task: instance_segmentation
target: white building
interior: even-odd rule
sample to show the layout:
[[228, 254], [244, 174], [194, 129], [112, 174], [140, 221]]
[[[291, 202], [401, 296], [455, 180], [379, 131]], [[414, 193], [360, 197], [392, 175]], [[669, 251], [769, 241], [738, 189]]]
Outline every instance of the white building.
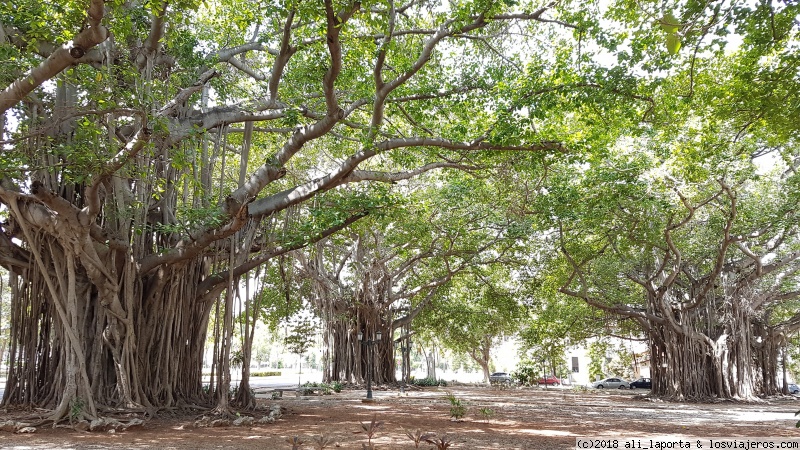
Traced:
[[[602, 337], [601, 340], [609, 344], [609, 348], [602, 363], [604, 377], [618, 377], [631, 380], [641, 377], [650, 377], [649, 356], [649, 349], [646, 341], [634, 341], [611, 337]], [[566, 362], [570, 372], [564, 383], [576, 385], [589, 385], [598, 379], [590, 379], [589, 368], [591, 361], [589, 354], [589, 345], [599, 339], [594, 337], [580, 345], [569, 348], [566, 352]], [[620, 353], [624, 353], [630, 363], [626, 364], [621, 361]]]

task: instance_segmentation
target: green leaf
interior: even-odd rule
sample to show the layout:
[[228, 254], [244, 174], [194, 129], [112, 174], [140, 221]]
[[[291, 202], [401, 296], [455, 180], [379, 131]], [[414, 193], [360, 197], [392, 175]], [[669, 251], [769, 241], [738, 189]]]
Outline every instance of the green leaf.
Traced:
[[661, 29], [668, 33], [676, 33], [680, 28], [680, 21], [671, 14], [673, 13], [665, 13], [659, 21], [659, 25]]
[[667, 35], [666, 42], [667, 49], [670, 55], [676, 55], [680, 49], [681, 45], [680, 37], [676, 34], [672, 33]]

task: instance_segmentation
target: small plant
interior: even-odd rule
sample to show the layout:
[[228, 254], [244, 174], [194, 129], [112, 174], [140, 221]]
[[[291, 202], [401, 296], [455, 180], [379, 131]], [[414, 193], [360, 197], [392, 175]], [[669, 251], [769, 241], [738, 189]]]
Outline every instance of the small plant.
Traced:
[[415, 443], [415, 448], [419, 448], [419, 442], [426, 441], [435, 437], [435, 434], [431, 433], [424, 433], [418, 429], [413, 432], [407, 431], [405, 432], [408, 437]]
[[301, 440], [298, 436], [294, 436], [294, 437], [286, 439], [286, 442], [292, 445], [292, 450], [299, 450], [305, 443], [305, 441]]
[[313, 440], [317, 449], [321, 450], [334, 445], [336, 440], [324, 434], [323, 435], [313, 438]]
[[494, 416], [495, 412], [492, 408], [485, 407], [479, 409], [479, 413], [486, 423], [489, 423], [489, 420]]
[[70, 407], [69, 418], [71, 424], [77, 421], [82, 418], [85, 406], [84, 401], [78, 397], [74, 397], [70, 403]]
[[452, 444], [452, 442], [446, 434], [445, 434], [440, 437], [436, 437], [424, 440], [426, 442], [435, 446], [437, 450], [445, 450], [449, 448]]
[[338, 381], [334, 381], [331, 385], [332, 390], [337, 393], [339, 393], [341, 392], [343, 387], [342, 383]]
[[368, 437], [368, 442], [371, 447], [371, 440], [374, 435], [383, 424], [383, 421], [377, 421], [375, 415], [373, 415], [372, 421], [368, 424], [361, 422], [361, 427], [366, 433]]
[[450, 414], [451, 418], [456, 420], [460, 420], [466, 415], [467, 409], [462, 403], [461, 399], [456, 398], [451, 392], [448, 392], [446, 396], [447, 400], [451, 403]]

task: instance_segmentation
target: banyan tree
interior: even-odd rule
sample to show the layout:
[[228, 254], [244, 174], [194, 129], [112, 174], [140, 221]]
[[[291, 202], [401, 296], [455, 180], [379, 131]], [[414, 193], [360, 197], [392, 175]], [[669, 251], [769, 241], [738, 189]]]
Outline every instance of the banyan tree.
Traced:
[[[636, 14], [606, 14], [609, 24], [602, 30], [619, 29], [612, 39], [631, 50], [619, 55], [617, 68], [634, 65], [649, 74], [636, 80], [637, 95], [626, 102], [594, 109], [604, 131], [586, 140], [591, 152], [550, 171], [539, 194], [523, 208], [546, 230], [535, 237], [553, 242], [552, 252], [545, 256], [555, 264], [549, 274], [535, 266], [539, 283], [607, 312], [614, 317], [638, 323], [642, 337], [649, 340], [654, 395], [676, 400], [718, 398], [750, 399], [775, 393], [785, 381], [782, 346], [798, 329], [798, 223], [797, 219], [798, 109], [800, 102], [800, 64], [795, 49], [800, 27], [796, 20], [800, 6], [768, 2], [746, 5], [727, 2], [674, 4], [638, 3]], [[637, 26], [640, 16], [650, 17], [652, 27], [660, 30], [666, 46], [656, 48], [644, 29]]]
[[[511, 81], [525, 34], [508, 39], [515, 30], [545, 31], [567, 27], [555, 7], [499, 2], [466, 2], [438, 10], [439, 2], [377, 3], [341, 1], [308, 2], [86, 1], [48, 2], [22, 0], [0, 4], [2, 154], [0, 158], [0, 198], [3, 220], [0, 236], [0, 263], [9, 270], [13, 301], [9, 375], [2, 404], [23, 404], [54, 409], [49, 419], [96, 417], [112, 406], [153, 410], [184, 405], [215, 405], [223, 412], [227, 410], [233, 305], [244, 295], [242, 277], [274, 257], [302, 247], [346, 227], [383, 205], [385, 192], [369, 186], [396, 182], [438, 169], [473, 170], [519, 153], [563, 150], [554, 133], [538, 134], [523, 123], [508, 120], [516, 109], [494, 87]], [[212, 311], [217, 324], [213, 332], [215, 375], [209, 391], [202, 386], [203, 351]]]
[[[720, 180], [715, 191], [709, 186], [691, 194], [677, 187], [672, 192], [673, 208], [663, 209], [669, 202], [670, 194], [663, 193], [649, 199], [649, 208], [635, 212], [629, 198], [617, 196], [606, 206], [593, 205], [609, 222], [580, 239], [582, 250], [566, 237], [589, 231], [576, 223], [562, 222], [559, 241], [567, 273], [561, 292], [605, 311], [614, 317], [636, 321], [648, 341], [653, 395], [678, 400], [700, 400], [717, 398], [749, 400], [781, 392], [786, 382], [784, 351], [789, 338], [800, 330], [800, 292], [797, 288], [796, 275], [800, 267], [800, 253], [797, 249], [798, 219], [794, 206], [786, 202], [795, 194], [770, 194], [772, 183], [747, 183], [734, 187]], [[638, 190], [631, 187], [628, 195]]]
[[[373, 377], [376, 382], [395, 381], [396, 356], [408, 358], [408, 354], [398, 350], [403, 347], [409, 348], [409, 340], [414, 333], [412, 321], [446, 291], [452, 280], [473, 268], [496, 264], [516, 241], [505, 234], [506, 224], [493, 227], [486, 210], [461, 208], [470, 201], [466, 198], [451, 201], [449, 206], [426, 211], [421, 206], [405, 209], [376, 223], [362, 223], [349, 232], [294, 252], [299, 274], [310, 282], [310, 299], [323, 325], [324, 359], [323, 378], [327, 381], [363, 381], [370, 363]], [[374, 336], [381, 331], [381, 341], [373, 347], [375, 358], [367, 358], [366, 349], [358, 339], [358, 332], [365, 336]], [[453, 187], [440, 187], [439, 200], [444, 200]], [[409, 371], [409, 360], [403, 366]]]

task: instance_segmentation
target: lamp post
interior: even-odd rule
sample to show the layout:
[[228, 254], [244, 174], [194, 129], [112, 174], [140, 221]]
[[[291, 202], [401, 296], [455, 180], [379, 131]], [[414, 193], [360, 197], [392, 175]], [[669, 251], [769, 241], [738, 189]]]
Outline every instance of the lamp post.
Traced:
[[[367, 394], [366, 398], [370, 400], [373, 399], [371, 383], [372, 379], [372, 373], [373, 357], [374, 355], [372, 351], [368, 351], [368, 355], [367, 362], [368, 366], [367, 375]], [[362, 345], [367, 347], [368, 349], [377, 343], [381, 341], [382, 335], [380, 331], [377, 331], [374, 339], [369, 339], [363, 340], [364, 336], [362, 332], [359, 331], [357, 336]]]

